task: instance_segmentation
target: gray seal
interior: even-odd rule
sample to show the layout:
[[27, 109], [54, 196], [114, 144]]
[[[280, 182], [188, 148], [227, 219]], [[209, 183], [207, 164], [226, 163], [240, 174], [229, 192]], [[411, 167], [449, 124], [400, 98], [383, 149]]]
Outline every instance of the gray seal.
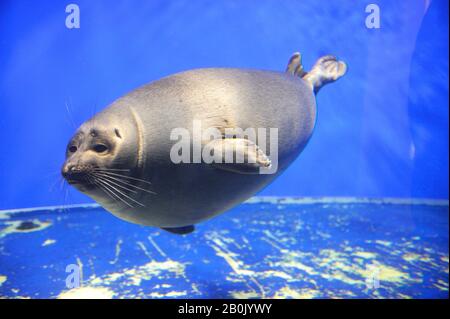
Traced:
[[[272, 181], [288, 167], [302, 151], [311, 137], [316, 120], [316, 105], [315, 96], [321, 87], [340, 78], [347, 70], [346, 64], [332, 56], [324, 56], [317, 61], [310, 72], [303, 71], [300, 53], [295, 53], [290, 59], [285, 72], [278, 72], [230, 68], [212, 68], [192, 70], [172, 75], [143, 86], [122, 97], [81, 125], [68, 144], [62, 174], [67, 182], [93, 199], [114, 215], [129, 222], [161, 228], [174, 233], [185, 234], [194, 230], [194, 224], [207, 220], [246, 200]], [[190, 146], [194, 147], [196, 141], [203, 147], [208, 143], [210, 153], [220, 159], [231, 149], [234, 161], [174, 161], [174, 146], [182, 139], [173, 140], [173, 133], [177, 128], [191, 136]], [[269, 137], [252, 139], [237, 128], [276, 129], [276, 159], [272, 153]], [[202, 128], [214, 128], [222, 134], [209, 140], [196, 140], [193, 123], [200, 123]], [[193, 159], [193, 154], [188, 152], [184, 158]], [[236, 134], [228, 134], [229, 129], [236, 129]], [[274, 170], [270, 173], [261, 173], [263, 169]], [[239, 156], [245, 158], [244, 162], [236, 160]]]

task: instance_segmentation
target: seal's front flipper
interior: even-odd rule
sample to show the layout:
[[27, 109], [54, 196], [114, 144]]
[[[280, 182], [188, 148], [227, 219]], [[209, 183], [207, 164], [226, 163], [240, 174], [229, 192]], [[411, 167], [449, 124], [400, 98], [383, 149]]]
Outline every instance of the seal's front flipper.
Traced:
[[223, 139], [217, 139], [210, 142], [204, 147], [203, 156], [204, 161], [220, 169], [245, 174], [259, 174], [262, 169], [269, 169], [271, 166], [271, 162], [268, 156], [254, 143], [248, 139], [240, 138], [225, 138]]
[[176, 234], [182, 235], [191, 233], [195, 230], [195, 226], [193, 225], [189, 225], [187, 226], [171, 228], [160, 228], [171, 233]]
[[324, 85], [335, 81], [341, 77], [345, 74], [347, 69], [347, 65], [342, 61], [338, 61], [336, 57], [331, 55], [326, 56], [322, 57], [316, 62], [311, 71], [302, 76], [303, 79], [310, 83], [315, 93], [317, 93], [320, 89]]

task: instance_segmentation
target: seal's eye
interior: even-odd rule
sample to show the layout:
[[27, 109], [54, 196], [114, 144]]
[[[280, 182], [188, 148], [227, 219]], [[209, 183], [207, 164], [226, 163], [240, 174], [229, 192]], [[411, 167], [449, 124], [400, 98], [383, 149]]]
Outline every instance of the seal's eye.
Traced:
[[69, 147], [69, 152], [74, 153], [77, 151], [77, 147], [74, 145], [73, 145]]
[[107, 151], [108, 149], [108, 147], [106, 145], [102, 144], [95, 144], [93, 148], [95, 152], [99, 153], [103, 153]]

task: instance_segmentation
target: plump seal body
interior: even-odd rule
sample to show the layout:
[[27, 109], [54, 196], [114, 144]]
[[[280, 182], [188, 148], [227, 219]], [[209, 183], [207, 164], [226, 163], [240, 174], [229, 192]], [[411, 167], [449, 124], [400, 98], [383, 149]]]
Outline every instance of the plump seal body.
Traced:
[[[303, 150], [312, 134], [316, 119], [316, 106], [315, 97], [317, 77], [295, 76], [295, 71], [279, 72], [225, 68], [212, 68], [187, 71], [173, 75], [143, 86], [120, 98], [81, 126], [69, 144], [63, 174], [68, 181], [102, 205], [105, 209], [120, 218], [135, 223], [163, 228], [176, 231], [208, 219], [231, 208], [255, 194], [285, 170]], [[255, 142], [257, 151], [266, 155], [267, 162], [276, 163], [276, 170], [270, 174], [261, 174], [244, 164], [184, 163], [174, 163], [171, 153], [176, 142], [173, 138], [174, 129], [181, 128], [192, 137], [191, 146], [195, 141], [194, 123], [200, 123], [202, 128], [215, 128], [223, 133], [228, 128], [242, 128], [265, 129], [266, 140], [258, 138]], [[217, 145], [241, 143], [247, 136], [227, 136], [225, 134], [217, 140]], [[271, 145], [270, 128], [277, 130], [277, 159], [270, 158]]]

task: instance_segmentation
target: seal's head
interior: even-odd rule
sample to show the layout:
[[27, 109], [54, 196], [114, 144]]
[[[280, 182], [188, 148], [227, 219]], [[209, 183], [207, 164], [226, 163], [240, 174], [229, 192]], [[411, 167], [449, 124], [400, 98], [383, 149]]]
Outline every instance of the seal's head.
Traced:
[[80, 126], [67, 145], [65, 162], [62, 167], [62, 175], [68, 183], [72, 185], [82, 192], [92, 197], [96, 197], [100, 194], [104, 195], [105, 183], [104, 179], [106, 174], [114, 178], [113, 174], [125, 175], [129, 175], [133, 174], [133, 169], [138, 169], [138, 151], [136, 148], [136, 131], [134, 123], [126, 118], [118, 116], [113, 116], [102, 112]]

